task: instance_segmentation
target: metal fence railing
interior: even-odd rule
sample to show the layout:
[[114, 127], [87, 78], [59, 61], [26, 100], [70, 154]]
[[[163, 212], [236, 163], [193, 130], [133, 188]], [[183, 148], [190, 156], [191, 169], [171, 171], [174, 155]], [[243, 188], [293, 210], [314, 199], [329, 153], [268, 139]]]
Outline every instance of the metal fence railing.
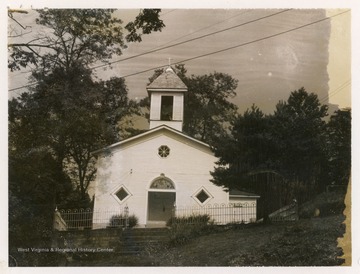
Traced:
[[97, 210], [87, 209], [63, 209], [55, 211], [54, 229], [59, 230], [81, 230], [88, 229], [109, 228], [128, 227], [129, 223], [129, 209], [126, 205], [124, 208], [114, 209], [101, 209]]
[[251, 223], [256, 221], [256, 203], [231, 203], [229, 204], [215, 204], [203, 206], [179, 207], [175, 207], [173, 211], [173, 220], [177, 222], [186, 222], [190, 223], [197, 222], [204, 222], [204, 217], [200, 217], [206, 215], [209, 217], [209, 221], [219, 225], [229, 224], [244, 223]]
[[[229, 204], [215, 204], [203, 206], [182, 206], [174, 207], [171, 222], [183, 222], [189, 223], [203, 222], [210, 222], [217, 225], [234, 224], [243, 224], [256, 222], [256, 203], [231, 203]], [[100, 209], [96, 210], [88, 209], [66, 209], [56, 210], [55, 214], [54, 227], [55, 230], [78, 230], [91, 229], [114, 228], [128, 227], [131, 226], [131, 216], [129, 216], [129, 209], [126, 205], [124, 208], [112, 209]]]

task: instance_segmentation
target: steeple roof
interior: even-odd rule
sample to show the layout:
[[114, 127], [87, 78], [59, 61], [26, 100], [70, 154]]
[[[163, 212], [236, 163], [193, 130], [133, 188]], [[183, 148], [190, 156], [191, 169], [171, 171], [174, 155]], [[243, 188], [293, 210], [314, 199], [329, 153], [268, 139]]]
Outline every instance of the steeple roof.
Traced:
[[147, 86], [147, 89], [169, 89], [171, 90], [178, 89], [183, 91], [188, 89], [187, 88], [186, 86], [183, 82], [176, 74], [173, 69], [169, 66], [166, 70], [151, 83]]

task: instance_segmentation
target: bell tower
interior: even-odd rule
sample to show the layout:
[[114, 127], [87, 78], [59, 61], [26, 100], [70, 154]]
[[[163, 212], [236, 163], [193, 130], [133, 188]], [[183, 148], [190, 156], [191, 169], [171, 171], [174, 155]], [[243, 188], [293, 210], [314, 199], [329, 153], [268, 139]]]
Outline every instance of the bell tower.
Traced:
[[166, 125], [182, 132], [182, 130], [184, 111], [184, 95], [188, 88], [176, 74], [170, 65], [166, 70], [151, 83], [146, 87], [150, 98], [150, 129], [154, 128], [161, 125]]

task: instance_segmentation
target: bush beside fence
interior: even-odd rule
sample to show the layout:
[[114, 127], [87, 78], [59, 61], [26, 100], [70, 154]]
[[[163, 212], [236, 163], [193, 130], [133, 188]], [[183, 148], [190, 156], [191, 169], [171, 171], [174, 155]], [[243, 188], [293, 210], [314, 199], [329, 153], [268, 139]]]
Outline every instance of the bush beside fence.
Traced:
[[215, 204], [203, 206], [181, 207], [174, 207], [173, 218], [176, 217], [179, 221], [183, 218], [182, 222], [188, 221], [189, 222], [195, 222], [200, 220], [197, 218], [190, 218], [193, 216], [209, 216], [213, 223], [219, 225], [231, 224], [240, 223], [251, 223], [256, 221], [256, 203], [232, 203], [228, 204]]

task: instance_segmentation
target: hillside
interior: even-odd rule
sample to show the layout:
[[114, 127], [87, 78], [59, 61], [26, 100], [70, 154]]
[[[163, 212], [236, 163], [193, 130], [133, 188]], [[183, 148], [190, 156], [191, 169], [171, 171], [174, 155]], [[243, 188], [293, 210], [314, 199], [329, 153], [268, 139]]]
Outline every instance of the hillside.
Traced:
[[340, 265], [343, 260], [336, 258], [342, 254], [342, 250], [337, 247], [337, 238], [343, 235], [345, 227], [341, 224], [344, 219], [342, 215], [321, 218], [305, 219], [295, 223], [252, 226], [241, 229], [235, 229], [219, 233], [201, 237], [188, 244], [181, 247], [173, 248], [167, 250], [159, 255], [151, 258], [163, 266], [279, 266], [325, 266]]
[[337, 247], [337, 238], [343, 236], [346, 227], [341, 223], [345, 220], [343, 214], [333, 216], [303, 219], [297, 222], [266, 225], [247, 225], [214, 231], [208, 234], [193, 239], [188, 243], [178, 246], [172, 246], [167, 245], [155, 246], [149, 245], [141, 254], [129, 256], [122, 256], [115, 253], [106, 255], [100, 254], [84, 260], [74, 260], [67, 266], [187, 266], [333, 266], [342, 264], [344, 260], [339, 258], [342, 254], [342, 249]]

